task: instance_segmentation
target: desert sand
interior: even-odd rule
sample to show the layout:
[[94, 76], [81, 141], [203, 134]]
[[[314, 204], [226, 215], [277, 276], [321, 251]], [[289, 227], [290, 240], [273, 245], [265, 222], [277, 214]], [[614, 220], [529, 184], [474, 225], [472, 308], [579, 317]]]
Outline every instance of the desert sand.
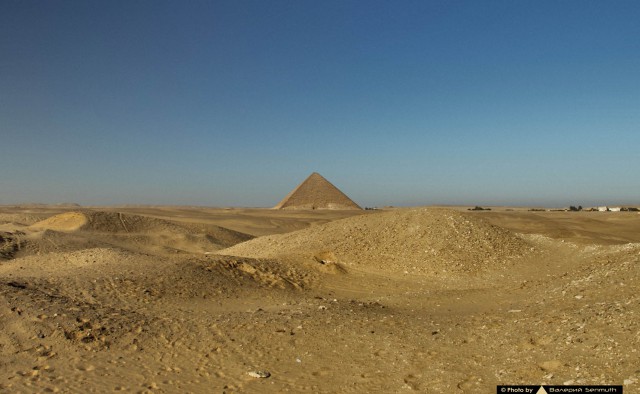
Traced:
[[0, 206], [0, 392], [265, 393], [302, 392], [325, 393], [494, 393], [498, 384], [624, 384], [626, 394], [640, 391], [640, 214], [621, 212], [534, 212], [500, 209], [478, 212], [449, 208], [427, 207], [370, 211], [235, 209], [184, 207], [146, 207]]

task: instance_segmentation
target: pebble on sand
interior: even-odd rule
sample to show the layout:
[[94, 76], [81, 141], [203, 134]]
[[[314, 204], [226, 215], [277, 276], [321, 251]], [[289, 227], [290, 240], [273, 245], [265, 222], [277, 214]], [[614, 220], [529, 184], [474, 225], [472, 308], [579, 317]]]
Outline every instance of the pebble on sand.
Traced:
[[252, 371], [248, 372], [248, 375], [255, 378], [268, 378], [271, 376], [270, 372], [266, 371]]

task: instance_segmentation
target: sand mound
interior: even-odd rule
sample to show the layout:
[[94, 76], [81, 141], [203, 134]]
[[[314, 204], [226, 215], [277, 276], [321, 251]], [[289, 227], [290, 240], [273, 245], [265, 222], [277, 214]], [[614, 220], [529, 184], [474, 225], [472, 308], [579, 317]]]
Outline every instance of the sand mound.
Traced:
[[77, 211], [58, 214], [36, 223], [31, 226], [32, 229], [43, 229], [66, 232], [74, 232], [80, 230], [85, 230], [101, 232], [111, 232], [116, 233], [123, 232], [127, 233], [134, 232], [144, 232], [164, 230], [170, 228], [174, 229], [178, 226], [168, 221], [135, 215], [130, 215], [118, 213], [97, 211], [95, 212], [87, 211], [83, 212]]
[[36, 252], [62, 251], [75, 250], [82, 247], [115, 246], [129, 250], [156, 253], [178, 252], [199, 253], [211, 252], [249, 240], [251, 236], [218, 226], [182, 223], [136, 215], [99, 211], [79, 211], [59, 214], [33, 224], [28, 229], [38, 234], [31, 237], [31, 249]]
[[45, 229], [66, 232], [71, 232], [79, 230], [88, 223], [89, 219], [86, 215], [80, 212], [67, 212], [65, 213], [59, 214], [38, 222], [31, 226], [32, 229]]
[[513, 233], [489, 224], [476, 216], [449, 210], [433, 209], [393, 210], [378, 214], [353, 217], [291, 233], [262, 237], [222, 250], [220, 254], [259, 258], [274, 258], [310, 261], [320, 261], [318, 256], [328, 255], [347, 266], [360, 266], [384, 271], [401, 273], [442, 274], [460, 272], [471, 273], [508, 266], [510, 261], [520, 258], [531, 251], [531, 246]]

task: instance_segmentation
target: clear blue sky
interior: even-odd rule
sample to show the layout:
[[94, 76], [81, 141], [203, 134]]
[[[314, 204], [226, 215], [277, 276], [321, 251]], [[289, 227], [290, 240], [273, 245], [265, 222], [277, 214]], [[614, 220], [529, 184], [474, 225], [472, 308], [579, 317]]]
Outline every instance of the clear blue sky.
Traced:
[[1, 0], [0, 11], [0, 205], [26, 202], [100, 204], [166, 204], [226, 206], [272, 206], [313, 171], [319, 172], [363, 206], [440, 204], [585, 205], [622, 203], [640, 204], [640, 1], [300, 1], [55, 1]]

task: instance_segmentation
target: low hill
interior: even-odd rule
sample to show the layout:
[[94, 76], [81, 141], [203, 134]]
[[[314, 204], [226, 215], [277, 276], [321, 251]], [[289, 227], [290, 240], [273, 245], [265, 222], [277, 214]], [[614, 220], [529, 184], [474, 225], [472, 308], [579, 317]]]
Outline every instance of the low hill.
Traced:
[[220, 251], [220, 254], [259, 258], [276, 258], [292, 260], [319, 261], [325, 260], [327, 256], [346, 266], [353, 266], [397, 273], [415, 273], [433, 275], [461, 272], [471, 273], [508, 266], [510, 262], [528, 254], [532, 248], [528, 243], [510, 231], [492, 225], [476, 216], [446, 209], [410, 209], [389, 211], [376, 214], [353, 217], [286, 234], [261, 237]]

